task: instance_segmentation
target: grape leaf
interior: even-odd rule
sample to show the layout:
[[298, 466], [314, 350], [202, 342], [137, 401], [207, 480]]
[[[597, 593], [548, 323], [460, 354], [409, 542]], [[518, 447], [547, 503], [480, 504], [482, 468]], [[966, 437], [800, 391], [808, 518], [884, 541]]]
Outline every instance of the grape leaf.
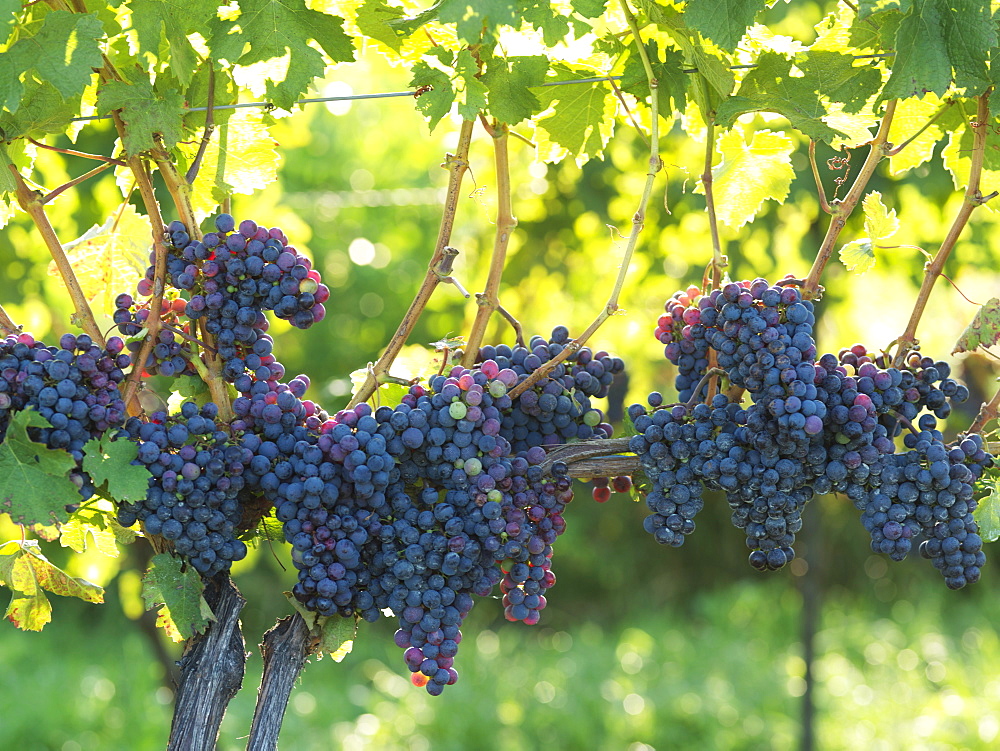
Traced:
[[591, 19], [597, 18], [603, 14], [607, 5], [608, 0], [571, 0], [571, 4], [574, 11], [586, 18]]
[[352, 651], [357, 633], [359, 620], [357, 616], [350, 617], [332, 616], [319, 618], [317, 622], [320, 632], [318, 645], [321, 652], [329, 653], [334, 662], [340, 663]]
[[[951, 173], [956, 189], [961, 190], [967, 186], [970, 175], [973, 138], [971, 130], [963, 124], [950, 131], [948, 140], [941, 151], [942, 162], [947, 170]], [[984, 168], [981, 175], [981, 192], [987, 194], [1000, 187], [1000, 171], [995, 167], [997, 149], [991, 145], [988, 137], [984, 154]], [[991, 212], [1000, 211], [1000, 202], [988, 201], [982, 205]], [[947, 126], [942, 122], [942, 127], [947, 130]], [[961, 103], [953, 109], [961, 108]], [[975, 104], [970, 99], [969, 104]]]
[[214, 621], [215, 617], [203, 596], [204, 584], [195, 569], [189, 566], [182, 572], [182, 561], [168, 553], [162, 553], [153, 557], [149, 568], [143, 578], [142, 596], [148, 609], [160, 606], [157, 616], [157, 625], [163, 628], [168, 637], [175, 642], [184, 641], [205, 630], [210, 621]]
[[[538, 87], [534, 91], [543, 107], [552, 106], [554, 112], [538, 120], [537, 125], [553, 142], [584, 161], [589, 158], [601, 154], [610, 136], [613, 123], [615, 100], [608, 85], [604, 81], [590, 84], [577, 84], [544, 88]], [[588, 72], [557, 65], [557, 80], [588, 77]]]
[[459, 39], [471, 43], [478, 43], [484, 31], [491, 33], [502, 24], [517, 28], [520, 24], [519, 4], [514, 0], [441, 0], [438, 7], [438, 18], [443, 23], [455, 23]]
[[860, 274], [864, 273], [874, 266], [876, 260], [874, 250], [878, 242], [890, 239], [898, 231], [899, 222], [894, 209], [889, 209], [882, 203], [880, 191], [872, 191], [863, 199], [864, 223], [867, 237], [847, 243], [839, 250], [839, 257], [849, 271], [855, 271]]
[[753, 25], [755, 16], [765, 7], [767, 0], [689, 0], [686, 6], [684, 18], [688, 24], [727, 52], [733, 52], [749, 26]]
[[268, 74], [267, 98], [283, 109], [290, 109], [297, 98], [307, 90], [313, 79], [324, 74], [326, 65], [322, 54], [307, 42], [314, 41], [335, 63], [354, 60], [354, 44], [344, 31], [342, 18], [307, 8], [304, 0], [245, 0], [239, 4], [240, 16], [229, 20], [214, 18], [208, 24], [209, 44], [213, 57], [244, 67], [289, 56], [287, 71], [282, 79], [276, 80]]
[[80, 105], [79, 96], [66, 100], [50, 82], [36, 79], [31, 73], [24, 83], [24, 91], [16, 113], [0, 111], [0, 129], [8, 141], [26, 136], [40, 138], [49, 134], [64, 133], [72, 117], [76, 116]]
[[455, 58], [455, 73], [454, 80], [461, 83], [456, 87], [456, 91], [459, 95], [458, 112], [464, 119], [474, 119], [486, 108], [487, 102], [486, 96], [487, 88], [477, 76], [479, 69], [478, 64], [468, 49], [462, 49]]
[[990, 494], [980, 500], [978, 506], [972, 514], [979, 527], [979, 533], [985, 542], [993, 542], [1000, 538], [1000, 485], [996, 480], [989, 485]]
[[719, 105], [717, 112], [717, 122], [726, 128], [731, 127], [738, 117], [749, 112], [766, 111], [775, 112], [787, 118], [792, 125], [810, 138], [830, 142], [838, 133], [823, 121], [826, 111], [813, 81], [808, 78], [791, 76], [793, 62], [776, 53], [768, 52], [761, 55], [756, 68], [750, 71], [743, 80], [738, 91]]
[[872, 15], [880, 11], [892, 9], [905, 11], [909, 9], [911, 0], [859, 0], [858, 5], [858, 17], [861, 19], [867, 19]]
[[67, 503], [79, 500], [78, 488], [65, 476], [76, 465], [73, 457], [64, 450], [47, 448], [42, 444], [31, 441], [27, 433], [28, 427], [51, 427], [50, 423], [36, 411], [28, 409], [19, 412], [10, 419], [4, 441], [0, 445], [0, 511], [6, 511], [16, 523], [23, 524], [66, 522], [69, 516], [65, 509]]
[[106, 434], [101, 439], [93, 438], [83, 446], [84, 453], [83, 468], [90, 476], [96, 486], [106, 490], [106, 497], [119, 502], [136, 502], [145, 499], [150, 477], [149, 471], [143, 466], [131, 463], [137, 457], [137, 444], [124, 438], [113, 440]]
[[[129, 288], [136, 278], [144, 273], [147, 265], [150, 240], [150, 227], [148, 218], [138, 214], [133, 206], [126, 202], [101, 225], [95, 225], [80, 237], [63, 245], [84, 295], [98, 313], [111, 317], [115, 309], [114, 300], [121, 290]], [[47, 269], [48, 276], [57, 278], [62, 285], [62, 277], [55, 262], [51, 260]]]
[[123, 145], [129, 154], [133, 155], [154, 148], [154, 134], [161, 136], [166, 148], [171, 149], [184, 136], [181, 125], [184, 110], [182, 97], [179, 91], [169, 89], [160, 94], [142, 71], [125, 72], [126, 81], [109, 81], [101, 87], [97, 101], [98, 114], [108, 114], [113, 110], [121, 110], [121, 117], [127, 127]]
[[428, 120], [429, 128], [432, 132], [438, 123], [450, 110], [455, 98], [455, 93], [448, 75], [420, 60], [412, 69], [413, 75], [408, 85], [413, 88], [421, 90], [416, 99], [417, 108]]
[[71, 596], [93, 603], [103, 603], [103, 588], [83, 579], [75, 578], [53, 565], [42, 553], [36, 540], [12, 541], [0, 547], [0, 551], [15, 548], [7, 552], [0, 552], [0, 582], [12, 590], [13, 596], [4, 616], [22, 630], [40, 631], [51, 619], [51, 605], [44, 593], [48, 591], [58, 595]]
[[851, 114], [860, 112], [872, 96], [878, 92], [882, 82], [881, 73], [870, 65], [856, 66], [852, 56], [831, 51], [812, 51], [805, 60], [797, 63], [806, 78], [811, 81], [820, 95], [833, 102], [842, 103], [844, 112]]
[[60, 526], [59, 540], [61, 545], [69, 548], [79, 553], [83, 553], [89, 546], [89, 541], [93, 540], [93, 546], [107, 556], [116, 558], [120, 555], [115, 532], [111, 527], [104, 512], [81, 509], [75, 513], [67, 523]]
[[[184, 118], [184, 128], [191, 131], [205, 127], [207, 111], [190, 111], [195, 108], [207, 107], [210, 77], [213, 61], [206, 61], [194, 74], [184, 93], [184, 100], [189, 109]], [[239, 93], [234, 81], [231, 70], [214, 67], [213, 118], [216, 128], [226, 123], [238, 111], [231, 109], [218, 109], [219, 107], [238, 103]]]
[[1000, 338], [1000, 298], [994, 297], [984, 304], [976, 314], [973, 320], [965, 330], [952, 350], [952, 354], [971, 351], [981, 347], [993, 346]]
[[523, 0], [520, 4], [520, 11], [523, 19], [529, 23], [534, 29], [541, 31], [544, 44], [549, 47], [555, 47], [569, 35], [571, 20], [576, 31], [577, 39], [593, 28], [587, 23], [566, 13], [563, 8], [554, 8], [549, 0]]
[[139, 53], [161, 58], [161, 40], [166, 39], [166, 49], [161, 60], [169, 63], [170, 71], [183, 86], [189, 83], [198, 65], [198, 55], [188, 38], [189, 34], [202, 31], [206, 20], [215, 16], [219, 3], [212, 0], [187, 0], [180, 2], [173, 0], [129, 0], [128, 6], [131, 12], [132, 26], [137, 36]]
[[[675, 111], [684, 111], [686, 102], [686, 91], [690, 75], [684, 72], [684, 58], [680, 52], [670, 49], [663, 50], [663, 60], [656, 40], [649, 40], [645, 45], [658, 86], [660, 113], [668, 113], [668, 107]], [[649, 82], [640, 56], [630, 48], [619, 85], [621, 89], [641, 100], [646, 100], [650, 94]]]
[[404, 18], [404, 10], [399, 7], [389, 6], [385, 0], [367, 0], [357, 9], [356, 22], [358, 29], [365, 35], [382, 43], [397, 52], [401, 51], [402, 41], [409, 34], [405, 30], [399, 27], [398, 22]]
[[[192, 188], [192, 205], [198, 219], [214, 214], [217, 205], [229, 194], [251, 195], [275, 182], [280, 161], [275, 142], [263, 120], [261, 113], [248, 110], [239, 110], [223, 125], [218, 127], [210, 140]], [[183, 170], [194, 159], [200, 144], [198, 138], [191, 142], [180, 144], [178, 150], [182, 156]]]
[[[716, 202], [718, 219], [729, 226], [737, 229], [753, 218], [759, 211], [765, 200], [785, 201], [794, 175], [790, 160], [794, 145], [789, 137], [781, 133], [763, 130], [755, 132], [748, 144], [741, 132], [731, 131], [721, 134], [716, 143], [716, 150], [722, 157], [720, 162], [713, 167], [713, 190]], [[703, 192], [703, 186], [699, 185], [695, 192]]]
[[986, 63], [991, 48], [997, 44], [996, 26], [990, 17], [990, 0], [913, 0], [909, 11], [900, 21], [895, 44], [896, 56], [881, 99], [903, 99], [933, 92], [941, 97], [953, 82], [958, 88], [965, 88], [968, 96], [979, 94], [991, 84]]
[[[708, 83], [712, 90], [720, 97], [728, 97], [733, 89], [735, 82], [734, 73], [728, 68], [728, 63], [705, 49], [697, 33], [685, 25], [684, 13], [676, 8], [660, 5], [652, 0], [638, 0], [637, 5], [643, 9], [654, 23], [668, 31], [683, 53], [686, 59]], [[705, 112], [713, 109], [709, 101], [697, 101], [698, 106]]]
[[182, 378], [173, 380], [171, 392], [167, 400], [168, 411], [172, 414], [180, 412], [182, 404], [187, 401], [193, 401], [200, 407], [211, 400], [211, 392], [207, 384], [201, 378]]
[[[899, 144], [915, 135], [917, 136], [900, 151], [889, 156], [889, 170], [891, 175], [897, 175], [932, 159], [937, 142], [944, 136], [940, 122], [928, 123], [944, 104], [936, 95], [929, 93], [920, 99], [912, 98], [897, 102], [888, 137], [890, 143]], [[925, 125], [929, 125], [923, 131], [916, 135]]]
[[522, 56], [507, 58], [493, 58], [481, 79], [488, 91], [489, 113], [499, 120], [512, 125], [530, 117], [541, 109], [541, 104], [529, 88], [543, 83], [548, 69], [548, 59], [543, 56]]
[[103, 34], [100, 21], [94, 15], [55, 10], [48, 13], [36, 34], [21, 38], [0, 56], [0, 108], [5, 107], [12, 113], [17, 112], [24, 90], [20, 77], [25, 71], [36, 70], [42, 80], [49, 82], [65, 101], [79, 96], [91, 81], [93, 67], [100, 67], [102, 63], [98, 40]]

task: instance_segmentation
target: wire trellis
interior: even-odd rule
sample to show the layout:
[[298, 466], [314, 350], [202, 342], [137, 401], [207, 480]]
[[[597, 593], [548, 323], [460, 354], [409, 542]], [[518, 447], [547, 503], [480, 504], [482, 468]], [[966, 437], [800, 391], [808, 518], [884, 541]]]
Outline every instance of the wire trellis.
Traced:
[[[382, 99], [420, 96], [416, 90], [405, 91], [347, 95], [309, 98], [296, 100], [295, 104], [300, 105], [323, 103]], [[600, 76], [588, 78], [546, 82], [540, 85], [546, 87], [605, 82], [621, 80], [623, 76]], [[249, 102], [214, 106], [212, 111], [232, 110], [246, 108], [264, 108], [273, 109], [277, 106], [270, 102]], [[878, 53], [872, 54], [850, 56], [855, 60], [867, 59], [874, 60], [892, 57], [896, 53]], [[72, 122], [87, 122], [111, 118], [111, 115], [92, 115], [72, 118]], [[744, 70], [758, 67], [756, 63], [743, 65], [728, 66], [730, 70]], [[187, 108], [186, 112], [207, 112], [208, 106]], [[681, 69], [683, 73], [697, 73], [697, 68]]]

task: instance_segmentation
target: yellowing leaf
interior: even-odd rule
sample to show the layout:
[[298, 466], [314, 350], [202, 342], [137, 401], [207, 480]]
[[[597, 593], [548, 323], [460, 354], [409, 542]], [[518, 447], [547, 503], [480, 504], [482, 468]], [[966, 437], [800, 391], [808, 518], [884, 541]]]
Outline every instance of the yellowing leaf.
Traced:
[[[971, 167], [972, 135], [967, 133], [967, 128], [963, 126], [951, 132], [948, 141], [943, 148], [941, 154], [944, 165], [952, 175], [956, 190], [964, 190], [968, 184]], [[980, 185], [980, 192], [986, 196], [995, 190], [1000, 190], [1000, 170], [988, 169], [984, 167], [982, 171]], [[992, 200], [983, 204], [987, 209], [993, 212], [1000, 211], [1000, 202]], [[987, 138], [987, 149], [991, 144]]]
[[319, 643], [320, 651], [328, 653], [335, 662], [340, 663], [353, 650], [354, 642], [357, 633], [358, 617], [349, 617], [331, 616], [333, 617], [320, 618], [318, 622], [320, 633]]
[[[212, 136], [192, 188], [192, 202], [195, 213], [200, 219], [214, 213], [217, 206], [227, 194], [251, 195], [276, 181], [279, 156], [275, 149], [276, 144], [261, 120], [261, 113], [240, 110], [218, 128]], [[198, 150], [200, 137], [177, 146], [191, 164]]]
[[867, 271], [874, 266], [875, 262], [874, 248], [869, 240], [856, 240], [843, 245], [839, 252], [839, 256], [841, 261], [849, 271], [857, 271], [859, 274]]
[[994, 345], [1000, 338], [1000, 298], [994, 297], [984, 304], [976, 314], [973, 320], [965, 330], [952, 350], [952, 354], [974, 350], [980, 347], [988, 347]]
[[894, 209], [889, 209], [882, 203], [880, 191], [872, 191], [864, 199], [862, 204], [865, 218], [864, 224], [867, 237], [847, 243], [839, 251], [840, 259], [848, 270], [863, 273], [873, 267], [876, 261], [874, 250], [878, 242], [890, 239], [898, 231], [899, 223]]
[[148, 609], [160, 606], [157, 616], [157, 623], [173, 641], [180, 642], [204, 631], [215, 617], [203, 596], [204, 584], [197, 572], [190, 565], [182, 572], [182, 561], [169, 553], [155, 555], [143, 579], [142, 596]]
[[863, 200], [863, 208], [865, 219], [865, 228], [869, 238], [873, 241], [888, 240], [898, 231], [899, 223], [894, 209], [889, 209], [882, 203], [880, 191], [872, 191]]
[[[784, 202], [795, 174], [789, 159], [794, 147], [790, 138], [783, 134], [764, 130], [755, 133], [748, 144], [740, 131], [732, 130], [721, 135], [716, 142], [716, 150], [723, 158], [713, 168], [713, 190], [718, 219], [727, 225], [737, 229], [755, 217], [766, 199]], [[695, 192], [705, 192], [700, 183]]]
[[932, 92], [919, 99], [914, 98], [898, 100], [891, 124], [888, 139], [891, 144], [899, 144], [910, 138], [914, 138], [897, 154], [891, 155], [889, 161], [889, 170], [892, 175], [896, 175], [920, 165], [932, 158], [936, 144], [943, 137], [943, 132], [937, 123], [932, 123], [920, 134], [916, 135], [928, 122], [942, 106], [942, 101]]
[[[63, 246], [85, 295], [97, 311], [111, 318], [115, 309], [114, 300], [117, 295], [133, 287], [136, 277], [144, 274], [148, 261], [148, 253], [151, 242], [151, 228], [147, 218], [138, 214], [130, 204], [125, 203], [120, 211], [116, 211], [101, 226], [95, 225], [82, 236]], [[47, 273], [62, 280], [55, 263], [50, 261]]]
[[82, 517], [82, 513], [73, 514], [69, 522], [60, 526], [60, 544], [70, 548], [79, 553], [83, 553], [89, 545], [94, 545], [101, 552], [110, 557], [118, 557], [119, 552], [114, 531], [110, 526], [104, 526]]

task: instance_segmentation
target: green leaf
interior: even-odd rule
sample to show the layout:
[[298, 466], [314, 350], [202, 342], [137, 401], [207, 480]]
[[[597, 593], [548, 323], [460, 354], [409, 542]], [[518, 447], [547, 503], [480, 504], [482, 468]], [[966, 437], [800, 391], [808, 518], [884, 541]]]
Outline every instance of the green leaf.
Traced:
[[911, 98], [897, 102], [895, 112], [891, 123], [888, 141], [893, 144], [899, 144], [916, 135], [901, 151], [889, 157], [889, 170], [891, 175], [897, 175], [932, 159], [937, 144], [944, 134], [940, 121], [932, 123], [916, 136], [917, 132], [926, 125], [945, 104], [940, 99], [931, 93], [921, 99]]
[[991, 48], [997, 44], [997, 32], [990, 13], [990, 0], [914, 0], [908, 13], [901, 19], [895, 42], [896, 56], [893, 63], [891, 75], [882, 94], [883, 99], [903, 99], [931, 92], [942, 96], [953, 82], [957, 87], [966, 89], [966, 95], [978, 95], [991, 84], [986, 62]]
[[290, 109], [315, 78], [324, 75], [326, 64], [323, 55], [307, 42], [314, 41], [335, 63], [354, 60], [354, 46], [343, 28], [343, 19], [307, 8], [304, 0], [245, 0], [239, 3], [240, 15], [234, 20], [213, 19], [208, 23], [209, 44], [213, 57], [243, 66], [289, 57], [287, 72], [279, 79], [275, 70], [267, 73], [267, 98], [283, 109]]
[[[540, 88], [536, 88], [534, 92], [543, 106], [552, 106], [553, 113], [538, 120], [537, 126], [557, 145], [583, 160], [601, 154], [610, 136], [615, 108], [615, 100], [610, 88], [604, 81], [588, 84], [577, 84]], [[588, 77], [589, 72], [564, 66], [557, 66], [558, 74], [556, 80]]]
[[12, 113], [17, 111], [24, 91], [20, 78], [23, 73], [33, 70], [56, 89], [64, 101], [79, 96], [91, 82], [94, 67], [100, 67], [102, 63], [98, 40], [103, 34], [101, 23], [95, 15], [56, 10], [48, 13], [37, 33], [20, 39], [0, 56], [0, 108], [5, 107]]
[[979, 527], [979, 533], [985, 542], [993, 542], [1000, 538], [1000, 484], [994, 480], [989, 486], [989, 495], [979, 501], [978, 506], [972, 514]]
[[479, 69], [477, 62], [468, 49], [463, 49], [456, 55], [454, 81], [461, 82], [456, 88], [458, 103], [458, 113], [465, 119], [474, 119], [486, 108], [487, 102], [486, 96], [487, 88], [477, 76]]
[[[735, 82], [735, 76], [727, 65], [731, 64], [705, 49], [697, 32], [686, 26], [684, 13], [674, 7], [662, 6], [652, 0], [638, 0], [637, 5], [643, 9], [654, 23], [668, 31], [683, 53], [689, 68], [693, 66], [709, 85], [717, 98], [728, 97], [732, 92]], [[707, 97], [697, 97], [696, 102], [703, 112], [711, 111], [714, 107]]]
[[132, 15], [132, 26], [137, 36], [139, 52], [157, 58], [161, 58], [161, 40], [165, 39], [168, 52], [161, 61], [169, 63], [170, 71], [183, 86], [189, 83], [198, 65], [198, 54], [187, 37], [190, 33], [203, 31], [206, 20], [215, 17], [219, 3], [212, 0], [129, 0], [128, 6]]
[[791, 76], [792, 62], [780, 55], [768, 51], [759, 57], [757, 67], [749, 72], [742, 82], [736, 94], [722, 102], [717, 111], [717, 122], [725, 127], [731, 127], [738, 117], [748, 112], [767, 111], [779, 113], [787, 118], [792, 125], [809, 137], [830, 143], [838, 133], [823, 121], [826, 112], [814, 83], [810, 78]]
[[358, 8], [355, 21], [358, 28], [363, 34], [384, 44], [399, 53], [403, 40], [408, 36], [405, 30], [400, 28], [398, 22], [404, 18], [404, 10], [399, 7], [391, 6], [384, 0], [365, 0], [362, 6]]
[[890, 51], [894, 48], [897, 33], [904, 14], [897, 10], [881, 11], [862, 19], [860, 15], [854, 18], [849, 30], [849, 43], [852, 48], [882, 51]]
[[65, 132], [71, 121], [78, 113], [80, 101], [78, 97], [66, 100], [50, 82], [41, 80], [31, 76], [25, 80], [24, 91], [16, 113], [12, 113], [0, 111], [0, 128], [8, 141], [27, 136], [37, 139], [49, 134]]
[[591, 19], [597, 18], [603, 14], [607, 6], [608, 0], [571, 0], [571, 5], [574, 11], [586, 18]]
[[408, 85], [413, 88], [422, 90], [416, 98], [417, 108], [428, 120], [431, 132], [444, 116], [448, 114], [455, 99], [455, 93], [449, 76], [440, 70], [433, 68], [424, 61], [420, 61], [413, 68], [413, 75]]
[[588, 24], [565, 13], [564, 8], [554, 8], [549, 0], [521, 0], [521, 17], [535, 29], [541, 31], [544, 44], [549, 47], [555, 47], [569, 35], [571, 21], [576, 31], [577, 39], [593, 28]]
[[911, 0], [859, 0], [858, 5], [858, 18], [865, 19], [880, 11], [892, 9], [906, 11], [910, 8]]
[[153, 557], [149, 568], [143, 578], [142, 596], [148, 610], [160, 605], [156, 624], [163, 628], [170, 639], [176, 642], [184, 641], [205, 630], [215, 617], [203, 596], [204, 584], [194, 568], [189, 566], [182, 572], [182, 561], [168, 553], [162, 553]]
[[1000, 298], [994, 297], [984, 304], [976, 314], [973, 320], [965, 330], [952, 350], [952, 354], [971, 351], [981, 347], [993, 346], [1000, 338]]
[[882, 80], [880, 72], [869, 65], [858, 65], [851, 55], [830, 51], [816, 51], [810, 53], [806, 59], [797, 63], [804, 75], [815, 87], [815, 91], [828, 100], [843, 104], [843, 111], [849, 114], [855, 114], [861, 111], [872, 96], [877, 93], [881, 86]]
[[[645, 45], [658, 86], [660, 112], [667, 115], [669, 107], [674, 111], [683, 111], [685, 107], [687, 88], [689, 84], [689, 74], [684, 72], [684, 58], [680, 52], [670, 49], [663, 50], [663, 60], [656, 40], [649, 40]], [[644, 101], [650, 96], [649, 82], [640, 56], [635, 52], [634, 48], [630, 48], [620, 83], [620, 89]]]
[[90, 439], [84, 446], [83, 468], [90, 476], [95, 485], [106, 491], [105, 496], [119, 502], [137, 502], [146, 498], [150, 474], [144, 466], [131, 463], [137, 456], [137, 444], [125, 438], [114, 440], [106, 434], [101, 438]]
[[847, 243], [839, 250], [839, 256], [848, 271], [864, 273], [874, 266], [876, 261], [874, 251], [878, 242], [887, 240], [895, 235], [900, 225], [894, 209], [889, 209], [882, 203], [880, 191], [873, 191], [863, 198], [864, 224], [867, 237]]
[[490, 114], [500, 121], [513, 125], [531, 117], [541, 109], [541, 104], [529, 88], [543, 83], [549, 66], [548, 59], [543, 56], [522, 56], [505, 59], [497, 57], [493, 58], [481, 79], [488, 91], [488, 102]]
[[349, 617], [332, 616], [319, 618], [316, 623], [319, 628], [319, 651], [330, 654], [333, 660], [338, 663], [343, 661], [346, 656], [352, 651], [357, 633], [359, 620], [357, 616]]
[[31, 440], [27, 432], [28, 427], [51, 427], [50, 423], [36, 411], [28, 409], [19, 412], [10, 419], [4, 441], [0, 445], [0, 511], [6, 511], [17, 524], [65, 523], [70, 518], [65, 509], [66, 504], [80, 500], [77, 488], [65, 475], [77, 465], [70, 453], [60, 449], [50, 449]]
[[155, 146], [154, 135], [159, 135], [169, 150], [184, 136], [181, 124], [184, 111], [183, 100], [179, 91], [167, 90], [161, 94], [155, 90], [150, 81], [142, 71], [133, 71], [126, 75], [126, 81], [109, 81], [101, 87], [97, 100], [97, 109], [100, 114], [108, 114], [113, 110], [121, 110], [121, 117], [127, 127], [123, 146], [129, 154], [134, 155], [151, 149]]
[[[750, 143], [746, 142], [741, 132], [731, 130], [717, 138], [716, 149], [723, 159], [713, 167], [713, 189], [719, 220], [731, 227], [738, 228], [755, 217], [765, 200], [785, 201], [794, 173], [790, 159], [794, 146], [790, 138], [784, 134], [765, 130], [755, 132]], [[704, 188], [698, 187], [695, 192], [702, 192]]]
[[441, 0], [438, 9], [438, 18], [443, 23], [452, 23], [456, 24], [459, 39], [470, 43], [478, 43], [485, 30], [491, 34], [501, 25], [519, 27], [521, 19], [517, 2], [513, 0]]
[[749, 26], [753, 25], [755, 16], [766, 6], [767, 0], [689, 0], [685, 9], [685, 21], [724, 50], [733, 52]]
[[[189, 109], [184, 119], [185, 129], [192, 131], [204, 128], [207, 115], [205, 111], [191, 111], [191, 109], [207, 107], [208, 101], [209, 81], [212, 61], [207, 61], [198, 68], [184, 92], [184, 101]], [[217, 128], [227, 123], [238, 111], [230, 109], [218, 109], [218, 107], [238, 103], [239, 93], [230, 69], [223, 69], [216, 65], [214, 75], [213, 120]]]

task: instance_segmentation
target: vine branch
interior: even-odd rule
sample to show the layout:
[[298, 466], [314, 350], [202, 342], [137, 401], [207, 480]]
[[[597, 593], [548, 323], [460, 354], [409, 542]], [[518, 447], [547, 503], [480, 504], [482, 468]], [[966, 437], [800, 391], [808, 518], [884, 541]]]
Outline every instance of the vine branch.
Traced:
[[987, 424], [991, 421], [997, 419], [1000, 408], [1000, 390], [999, 388], [990, 401], [983, 404], [974, 421], [967, 432], [970, 433], [980, 433]]
[[889, 100], [878, 131], [874, 139], [870, 143], [869, 153], [859, 173], [847, 194], [839, 201], [834, 201], [831, 212], [833, 216], [802, 290], [803, 299], [813, 299], [819, 296], [820, 288], [819, 280], [826, 265], [833, 253], [835, 244], [848, 219], [859, 201], [878, 164], [888, 153], [888, 136], [896, 106], [896, 100]]
[[714, 153], [714, 113], [710, 113], [707, 117], [706, 144], [705, 164], [701, 179], [704, 188], [713, 250], [712, 271], [712, 278], [713, 288], [721, 287], [722, 271], [728, 264], [727, 259], [722, 253], [714, 200], [712, 165]]
[[560, 363], [579, 350], [604, 322], [618, 311], [618, 300], [637, 242], [639, 234], [644, 226], [646, 211], [656, 175], [662, 168], [662, 162], [659, 156], [659, 125], [658, 84], [645, 48], [642, 43], [637, 22], [628, 5], [626, 0], [619, 0], [620, 4], [631, 29], [649, 82], [650, 92], [651, 125], [649, 167], [639, 205], [633, 217], [633, 224], [616, 280], [608, 301], [603, 310], [581, 335], [565, 346], [561, 352], [546, 362], [509, 392], [512, 399], [516, 398], [543, 378]]
[[915, 336], [916, 330], [938, 277], [942, 274], [944, 266], [949, 256], [975, 208], [986, 202], [991, 197], [984, 197], [980, 190], [980, 182], [984, 163], [989, 114], [988, 102], [991, 89], [978, 97], [976, 123], [970, 125], [973, 129], [973, 146], [968, 184], [965, 191], [964, 200], [947, 233], [934, 257], [924, 268], [925, 274], [912, 312], [904, 333], [896, 340], [898, 347], [894, 363], [899, 368], [909, 351], [918, 341]]
[[507, 125], [495, 122], [490, 130], [493, 137], [497, 183], [498, 202], [495, 238], [488, 275], [483, 293], [477, 296], [477, 313], [468, 337], [461, 365], [468, 368], [474, 364], [484, 337], [487, 325], [492, 314], [499, 306], [498, 292], [506, 259], [506, 254], [512, 232], [516, 227], [517, 221], [512, 212], [510, 171], [509, 167], [508, 146], [509, 141]]
[[369, 370], [365, 381], [348, 406], [353, 407], [371, 397], [383, 381], [396, 357], [406, 342], [437, 285], [442, 281], [439, 270], [451, 237], [463, 178], [468, 168], [468, 156], [475, 120], [464, 120], [461, 127], [457, 149], [454, 155], [448, 154], [443, 165], [450, 172], [448, 188], [436, 245], [420, 288], [383, 353], [378, 360]]
[[830, 205], [821, 178], [816, 160], [816, 143], [815, 139], [810, 139], [808, 154], [812, 171], [817, 188], [817, 193], [819, 200], [821, 209], [826, 213], [830, 214], [834, 213], [834, 209]]
[[291, 616], [279, 619], [273, 627], [265, 633], [261, 647], [263, 671], [246, 751], [270, 751], [277, 748], [277, 742], [290, 694], [297, 678], [304, 666], [313, 646], [309, 627], [298, 612]]
[[26, 137], [27, 141], [40, 148], [68, 155], [94, 160], [101, 161], [116, 166], [126, 166], [122, 160], [97, 154], [93, 154], [76, 150], [58, 147], [38, 141], [30, 137]]
[[54, 189], [39, 200], [43, 204], [49, 203], [66, 190], [73, 187], [106, 170], [114, 165], [112, 161], [107, 161], [83, 174]]

